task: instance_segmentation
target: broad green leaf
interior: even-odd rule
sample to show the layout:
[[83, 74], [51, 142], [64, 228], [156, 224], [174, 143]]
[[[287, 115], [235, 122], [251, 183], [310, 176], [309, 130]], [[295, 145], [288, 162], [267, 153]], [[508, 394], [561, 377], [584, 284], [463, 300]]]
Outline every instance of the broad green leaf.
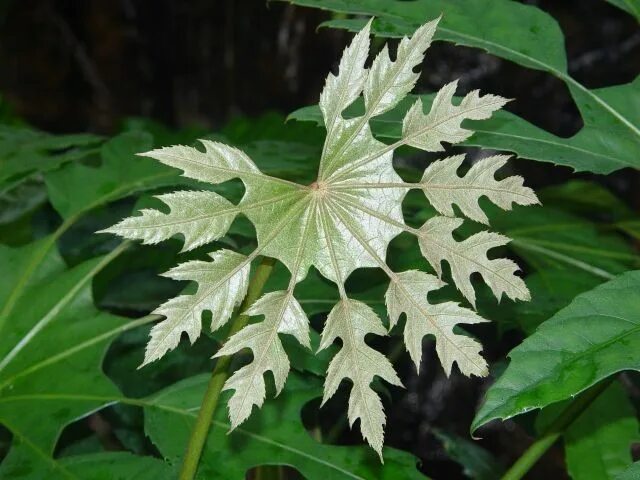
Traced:
[[81, 215], [93, 208], [143, 190], [176, 183], [178, 179], [174, 170], [166, 168], [151, 160], [135, 156], [139, 152], [147, 150], [152, 146], [152, 138], [148, 134], [137, 132], [122, 134], [103, 144], [100, 151], [102, 162], [100, 166], [94, 167], [76, 163], [46, 174], [45, 178], [50, 201], [58, 212], [66, 219]]
[[[320, 381], [309, 376], [302, 378], [296, 374], [292, 374], [282, 394], [276, 399], [265, 404], [259, 417], [255, 416], [228, 434], [229, 425], [222, 409], [218, 410], [208, 437], [198, 471], [198, 479], [219, 478], [243, 478], [250, 468], [261, 465], [288, 465], [298, 470], [304, 478], [311, 480], [342, 479], [369, 479], [394, 480], [398, 478], [415, 479], [426, 479], [417, 469], [417, 460], [409, 454], [390, 448], [384, 448], [385, 464], [381, 465], [372, 451], [364, 446], [336, 446], [319, 443], [304, 428], [300, 420], [301, 412], [305, 405], [322, 394]], [[146, 432], [165, 458], [175, 465], [181, 459], [208, 381], [208, 376], [204, 375], [179, 382], [145, 401], [145, 418]]]
[[565, 450], [565, 456], [568, 472], [573, 480], [608, 479], [613, 479], [627, 467], [631, 464], [631, 445], [640, 439], [639, 424], [633, 407], [628, 398], [627, 393], [617, 381], [601, 394], [596, 399], [571, 425], [563, 435]]
[[640, 259], [628, 243], [620, 236], [610, 231], [598, 229], [597, 225], [582, 218], [557, 209], [544, 206], [526, 209], [516, 207], [512, 215], [504, 215], [501, 211], [489, 216], [493, 225], [512, 239], [510, 246], [536, 271], [551, 270], [559, 270], [584, 272], [602, 280], [609, 280], [623, 272], [640, 266]]
[[48, 470], [38, 468], [34, 470], [29, 470], [34, 466], [29, 464], [22, 465], [21, 469], [14, 478], [18, 478], [22, 480], [55, 480], [59, 479], [70, 480], [129, 480], [133, 478], [143, 480], [156, 480], [160, 478], [171, 478], [173, 473], [171, 468], [162, 460], [148, 456], [143, 457], [124, 452], [105, 452], [61, 457], [51, 462], [52, 468]]
[[[99, 368], [108, 342], [122, 332], [150, 320], [130, 321], [99, 311], [93, 305], [90, 280], [122, 250], [118, 249], [108, 256], [86, 262], [66, 271], [54, 271], [45, 275], [46, 268], [30, 280], [23, 297], [19, 298], [11, 316], [12, 323], [4, 325], [0, 333], [0, 422], [10, 430], [14, 437], [13, 445], [0, 467], [0, 476], [8, 478], [24, 478], [32, 469], [47, 478], [70, 477], [64, 474], [65, 467], [52, 458], [56, 441], [63, 427], [68, 423], [109, 402], [106, 398], [118, 396], [118, 391]], [[2, 264], [19, 263], [29, 257], [29, 249], [14, 250], [3, 248], [1, 253], [3, 257]], [[53, 259], [44, 262], [43, 266], [57, 263]], [[76, 398], [72, 403], [67, 398]], [[7, 300], [3, 294], [2, 303]]]
[[621, 275], [612, 280], [576, 297], [570, 304], [541, 325], [535, 333], [526, 339], [509, 354], [510, 363], [505, 372], [488, 391], [484, 402], [474, 420], [471, 428], [473, 432], [493, 419], [507, 419], [528, 411], [546, 406], [574, 396], [608, 376], [624, 370], [640, 368], [640, 283], [640, 271], [632, 271]]
[[543, 268], [530, 274], [526, 277], [527, 285], [530, 290], [532, 301], [515, 304], [512, 319], [527, 335], [531, 335], [541, 323], [548, 319], [559, 310], [567, 306], [577, 295], [594, 288], [604, 282], [602, 278], [580, 270], [572, 269], [562, 270], [550, 268], [550, 269]]
[[174, 184], [178, 181], [174, 170], [162, 166], [151, 160], [136, 157], [135, 153], [151, 147], [151, 137], [147, 134], [137, 132], [120, 135], [103, 144], [100, 150], [102, 161], [100, 167], [92, 167], [77, 163], [68, 164], [57, 170], [48, 172], [44, 175], [50, 202], [65, 220], [55, 232], [37, 243], [31, 250], [31, 257], [24, 260], [24, 267], [15, 273], [15, 281], [8, 287], [10, 291], [6, 301], [0, 305], [0, 328], [11, 314], [17, 299], [23, 295], [25, 287], [38, 272], [58, 238], [83, 215], [92, 209], [135, 192], [168, 184]]
[[[568, 138], [559, 137], [542, 129], [507, 111], [496, 111], [491, 118], [480, 122], [469, 121], [464, 124], [470, 127], [475, 133], [459, 144], [465, 146], [473, 146], [515, 152], [519, 157], [573, 167], [577, 171], [591, 171], [599, 173], [606, 173], [627, 166], [639, 167], [630, 155], [618, 155], [616, 150], [607, 149], [598, 145], [589, 145], [590, 139], [587, 135]], [[392, 110], [371, 120], [371, 128], [377, 138], [396, 140], [401, 137], [402, 123], [405, 114], [412, 104], [420, 100], [426, 109], [432, 104], [436, 94], [410, 95]], [[313, 122], [318, 125], [323, 125], [322, 115], [317, 105], [297, 109], [289, 115], [288, 119], [303, 122]], [[364, 103], [357, 101], [343, 115], [348, 118], [362, 113]], [[630, 90], [636, 88], [632, 83], [614, 88]], [[460, 97], [455, 97], [454, 102], [460, 102]]]
[[[182, 171], [184, 176], [216, 185], [232, 180], [240, 180], [246, 191], [236, 207], [217, 199], [209, 202], [207, 213], [200, 202], [190, 201], [197, 209], [178, 206], [172, 197], [168, 202], [170, 214], [148, 210], [109, 229], [126, 238], [154, 241], [182, 233], [186, 249], [222, 236], [235, 215], [241, 212], [255, 227], [258, 245], [231, 270], [235, 275], [260, 255], [275, 258], [291, 273], [288, 285], [259, 299], [246, 313], [265, 317], [235, 334], [216, 356], [232, 354], [247, 348], [253, 352], [253, 361], [233, 374], [224, 387], [234, 391], [229, 404], [233, 427], [250, 416], [253, 407], [262, 405], [265, 395], [264, 373], [272, 371], [279, 393], [290, 367], [280, 334], [291, 334], [304, 346], [308, 345], [308, 324], [294, 293], [297, 284], [304, 280], [312, 266], [337, 286], [340, 299], [329, 315], [321, 344], [324, 349], [339, 337], [343, 345], [328, 368], [325, 400], [333, 394], [345, 377], [353, 381], [348, 413], [351, 424], [358, 418], [364, 436], [379, 454], [382, 449], [384, 415], [380, 400], [370, 386], [376, 375], [394, 384], [400, 383], [390, 363], [363, 341], [366, 333], [385, 334], [381, 321], [370, 307], [346, 294], [345, 282], [360, 267], [380, 268], [399, 292], [406, 288], [386, 263], [388, 244], [403, 231], [418, 237], [424, 257], [441, 273], [441, 260], [446, 259], [463, 294], [473, 303], [475, 294], [469, 276], [479, 271], [499, 299], [503, 292], [512, 298], [529, 299], [523, 280], [515, 276], [516, 264], [506, 259], [488, 259], [487, 250], [508, 242], [508, 238], [484, 231], [458, 243], [451, 234], [463, 220], [445, 217], [430, 220], [420, 230], [405, 224], [401, 205], [409, 189], [421, 189], [440, 209], [449, 202], [461, 205], [467, 213], [479, 217], [475, 202], [490, 189], [506, 187], [527, 198], [508, 192], [489, 196], [500, 208], [510, 208], [512, 203], [528, 204], [538, 202], [533, 191], [524, 188], [519, 178], [496, 182], [492, 175], [500, 162], [492, 159], [487, 172], [471, 182], [478, 193], [473, 200], [461, 198], [455, 158], [442, 161], [445, 169], [434, 177], [440, 187], [403, 182], [392, 165], [394, 149], [408, 144], [430, 151], [442, 151], [442, 142], [457, 144], [473, 133], [461, 126], [466, 119], [487, 119], [507, 101], [501, 97], [470, 92], [459, 105], [452, 103], [456, 82], [444, 86], [426, 114], [418, 101], [405, 117], [402, 138], [389, 145], [373, 137], [369, 122], [401, 101], [416, 81], [414, 69], [418, 66], [435, 30], [437, 19], [419, 28], [411, 37], [401, 41], [394, 62], [383, 47], [369, 70], [363, 69], [369, 53], [369, 23], [345, 50], [338, 73], [329, 75], [319, 101], [327, 132], [319, 163], [317, 180], [307, 186], [265, 174], [245, 152], [216, 141], [202, 140], [203, 149], [180, 145], [153, 150], [143, 154]], [[482, 319], [452, 304], [428, 305], [425, 298], [394, 296], [396, 317], [402, 312], [410, 313], [414, 334], [407, 337], [414, 358], [419, 358], [418, 339], [439, 329], [424, 330], [416, 326], [421, 322], [439, 323], [446, 336], [438, 348], [447, 373], [456, 361], [464, 374], [487, 374], [477, 343], [464, 336], [453, 335], [454, 320], [476, 323]], [[203, 311], [212, 310], [215, 329], [229, 318], [218, 313], [216, 299], [212, 308], [206, 304], [212, 293], [231, 278], [227, 271], [206, 277], [204, 288], [201, 279], [186, 274], [180, 278], [198, 281], [199, 287], [194, 295], [182, 295], [154, 312], [169, 317], [153, 330], [145, 364], [177, 346], [181, 332], [186, 331], [192, 340], [199, 334]], [[364, 111], [360, 116], [344, 119], [342, 112], [364, 94]], [[230, 306], [237, 303], [244, 292], [233, 287], [226, 298]], [[193, 226], [194, 218], [221, 219], [213, 226]], [[463, 358], [472, 352], [474, 367]], [[434, 231], [435, 223], [451, 227]]]
[[[481, 49], [529, 68], [545, 71], [565, 82], [582, 115], [584, 127], [570, 139], [563, 139], [523, 122], [503, 123], [502, 128], [495, 128], [505, 117], [498, 117], [484, 125], [490, 132], [487, 143], [478, 132], [475, 139], [481, 146], [516, 152], [519, 156], [571, 166], [577, 170], [586, 170], [598, 173], [607, 173], [629, 166], [638, 168], [639, 164], [636, 153], [640, 147], [639, 78], [632, 83], [597, 89], [588, 89], [568, 74], [563, 34], [553, 18], [536, 7], [509, 0], [495, 0], [488, 4], [483, 0], [467, 0], [456, 2], [444, 0], [416, 0], [409, 3], [395, 0], [287, 0], [291, 3], [340, 12], [372, 16], [378, 19], [372, 26], [373, 33], [380, 36], [397, 37], [410, 34], [427, 18], [442, 15], [442, 23], [434, 39]], [[358, 31], [366, 20], [346, 18], [325, 22], [328, 26]], [[513, 19], [518, 19], [517, 29], [513, 27]]]
[[52, 170], [65, 163], [84, 158], [95, 152], [96, 147], [102, 140], [99, 136], [88, 134], [62, 135], [53, 135], [26, 127], [2, 125], [0, 129], [0, 187], [3, 191], [9, 184], [14, 184], [31, 173]]

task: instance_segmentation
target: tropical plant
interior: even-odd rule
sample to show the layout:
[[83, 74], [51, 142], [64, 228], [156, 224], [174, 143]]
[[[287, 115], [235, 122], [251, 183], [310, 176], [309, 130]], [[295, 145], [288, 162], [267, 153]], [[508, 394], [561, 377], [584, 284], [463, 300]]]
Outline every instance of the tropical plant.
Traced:
[[[601, 88], [586, 87], [569, 73], [561, 30], [550, 15], [531, 5], [509, 1], [290, 0], [297, 4], [336, 12], [322, 25], [354, 32], [334, 74], [328, 76], [318, 105], [303, 107], [284, 118], [277, 114], [234, 120], [214, 134], [203, 128], [172, 130], [146, 119], [126, 119], [120, 133], [109, 138], [88, 134], [54, 135], [31, 128], [6, 108], [0, 108], [0, 419], [0, 479], [196, 478], [412, 478], [465, 476], [474, 479], [520, 479], [556, 444], [552, 463], [563, 456], [567, 474], [576, 480], [637, 478], [638, 470], [630, 446], [639, 441], [638, 404], [640, 281], [640, 218], [618, 186], [637, 174], [640, 129], [638, 81]], [[568, 139], [546, 131], [501, 108], [514, 105], [498, 95], [468, 93], [454, 81], [432, 94], [417, 93], [423, 55], [433, 41], [454, 42], [551, 75], [565, 84], [582, 117], [582, 128]], [[400, 438], [397, 411], [415, 407], [419, 381], [434, 387], [427, 406], [439, 417], [427, 423], [429, 458]], [[531, 190], [516, 173], [522, 166], [548, 174], [551, 164], [600, 175], [627, 168], [613, 177], [562, 174], [570, 180]], [[609, 1], [637, 18], [639, 9], [630, 1]], [[355, 422], [371, 448], [349, 432]], [[534, 161], [527, 164], [496, 150]]]
[[[312, 266], [338, 287], [340, 299], [328, 315], [319, 347], [322, 351], [340, 337], [343, 346], [328, 366], [323, 402], [329, 400], [345, 377], [352, 382], [348, 413], [351, 425], [358, 419], [363, 436], [382, 457], [384, 415], [382, 402], [371, 386], [376, 375], [394, 385], [402, 385], [389, 360], [365, 343], [366, 334], [387, 335], [381, 320], [367, 304], [348, 297], [345, 281], [356, 268], [379, 267], [388, 275], [390, 284], [385, 295], [391, 329], [405, 313], [404, 341], [417, 368], [421, 363], [423, 337], [433, 334], [442, 365], [448, 374], [455, 363], [464, 375], [487, 376], [487, 364], [480, 354], [481, 345], [468, 335], [454, 333], [455, 326], [486, 321], [474, 312], [453, 302], [429, 303], [427, 295], [443, 286], [441, 262], [448, 262], [456, 286], [473, 306], [476, 296], [469, 276], [479, 273], [499, 300], [503, 295], [525, 301], [531, 296], [522, 279], [516, 276], [517, 265], [508, 259], [488, 259], [488, 250], [507, 244], [509, 238], [484, 231], [458, 242], [453, 235], [464, 221], [455, 218], [454, 205], [466, 216], [481, 223], [489, 223], [478, 202], [483, 195], [505, 210], [514, 204], [529, 205], [539, 202], [532, 190], [523, 186], [521, 176], [497, 181], [493, 175], [508, 161], [506, 156], [487, 157], [475, 164], [463, 178], [456, 174], [465, 157], [461, 154], [431, 163], [419, 183], [404, 183], [392, 166], [393, 151], [406, 144], [432, 153], [444, 150], [442, 143], [459, 143], [474, 133], [460, 126], [465, 119], [484, 120], [508, 101], [501, 97], [470, 92], [457, 106], [451, 102], [457, 86], [455, 81], [439, 90], [428, 113], [424, 113], [421, 100], [417, 100], [404, 117], [401, 139], [389, 145], [374, 139], [367, 122], [396, 106], [413, 87], [419, 75], [413, 69], [420, 64], [438, 25], [436, 20], [420, 26], [410, 38], [402, 38], [393, 62], [385, 45], [368, 70], [364, 66], [369, 52], [370, 22], [356, 35], [343, 54], [337, 75], [330, 74], [319, 99], [326, 133], [317, 179], [307, 187], [263, 174], [246, 154], [225, 144], [203, 140], [204, 152], [185, 146], [166, 147], [143, 154], [182, 171], [186, 177], [215, 184], [239, 177], [247, 190], [237, 206], [212, 191], [181, 191], [157, 197], [170, 208], [168, 213], [148, 209], [103, 231], [152, 244], [182, 233], [186, 251], [223, 237], [237, 214], [245, 214], [257, 231], [258, 247], [246, 257], [226, 249], [211, 253], [211, 261], [185, 262], [164, 274], [170, 278], [198, 282], [197, 292], [169, 300], [152, 313], [166, 317], [152, 329], [143, 365], [158, 359], [177, 345], [184, 331], [193, 344], [200, 334], [203, 311], [211, 311], [211, 331], [221, 328], [247, 295], [251, 262], [260, 255], [278, 259], [292, 274], [286, 290], [267, 293], [241, 312], [247, 316], [263, 316], [265, 320], [242, 327], [214, 356], [228, 356], [248, 347], [253, 353], [253, 361], [235, 372], [222, 387], [234, 391], [228, 403], [232, 429], [248, 419], [254, 406], [261, 406], [265, 397], [264, 373], [273, 372], [277, 393], [281, 393], [291, 366], [278, 334], [292, 334], [303, 346], [310, 347], [308, 320], [293, 291]], [[384, 261], [389, 242], [403, 231], [416, 236], [423, 254], [438, 273], [438, 277], [416, 270], [393, 272]], [[418, 229], [406, 225], [400, 207], [408, 189], [420, 189], [441, 216], [434, 216]], [[365, 114], [345, 121], [341, 113], [363, 94]]]

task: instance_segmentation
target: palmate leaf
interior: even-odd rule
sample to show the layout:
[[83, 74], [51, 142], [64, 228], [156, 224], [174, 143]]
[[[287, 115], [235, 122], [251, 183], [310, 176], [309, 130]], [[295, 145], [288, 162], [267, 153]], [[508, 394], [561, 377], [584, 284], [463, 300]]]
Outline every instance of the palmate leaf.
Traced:
[[[220, 143], [203, 141], [204, 151], [184, 146], [168, 147], [143, 154], [182, 170], [185, 177], [216, 184], [240, 178], [246, 191], [237, 206], [214, 196], [179, 192], [160, 198], [171, 208], [168, 214], [148, 210], [107, 230], [125, 237], [152, 243], [179, 232], [185, 239], [185, 249], [222, 237], [237, 214], [244, 214], [255, 226], [258, 247], [246, 256], [237, 255], [231, 267], [222, 262], [233, 254], [227, 251], [215, 252], [213, 262], [190, 262], [168, 272], [169, 277], [197, 281], [197, 293], [171, 300], [155, 311], [167, 318], [153, 329], [145, 362], [153, 361], [175, 346], [184, 331], [192, 342], [198, 337], [203, 310], [211, 311], [214, 331], [229, 319], [232, 309], [244, 296], [249, 265], [259, 255], [273, 257], [285, 265], [291, 275], [287, 287], [262, 297], [245, 312], [261, 319], [233, 335], [216, 356], [230, 355], [248, 347], [254, 358], [227, 381], [225, 389], [233, 391], [228, 405], [233, 429], [250, 415], [253, 406], [262, 406], [266, 393], [264, 375], [271, 371], [279, 393], [291, 368], [279, 336], [287, 333], [308, 347], [309, 326], [307, 318], [293, 294], [312, 266], [338, 287], [339, 299], [329, 314], [320, 345], [324, 349], [340, 338], [342, 345], [328, 368], [324, 401], [331, 397], [345, 378], [351, 382], [348, 416], [352, 424], [358, 419], [363, 436], [381, 456], [385, 418], [382, 402], [371, 386], [375, 376], [395, 385], [402, 385], [388, 360], [365, 343], [367, 334], [386, 335], [382, 321], [368, 305], [350, 297], [345, 288], [346, 279], [359, 267], [380, 267], [391, 280], [386, 299], [393, 325], [406, 313], [405, 341], [417, 368], [420, 362], [422, 337], [432, 335], [447, 374], [455, 363], [465, 375], [487, 375], [486, 363], [480, 355], [481, 345], [471, 338], [454, 333], [455, 324], [485, 321], [472, 311], [451, 302], [432, 305], [426, 295], [444, 284], [443, 280], [418, 272], [393, 272], [385, 262], [389, 242], [403, 231], [417, 236], [423, 254], [441, 277], [443, 259], [449, 264], [457, 287], [473, 305], [476, 294], [469, 277], [478, 271], [499, 299], [503, 293], [514, 299], [529, 299], [529, 293], [512, 260], [488, 258], [488, 251], [509, 241], [506, 237], [485, 231], [459, 242], [451, 236], [463, 220], [447, 217], [434, 217], [418, 230], [405, 224], [401, 205], [409, 189], [421, 189], [443, 215], [454, 215], [451, 205], [458, 205], [466, 216], [488, 222], [477, 202], [485, 195], [501, 208], [538, 203], [535, 195], [518, 177], [497, 181], [493, 176], [506, 159], [490, 156], [461, 178], [456, 173], [462, 159], [456, 156], [433, 164], [419, 183], [405, 183], [392, 167], [393, 150], [404, 145], [435, 152], [443, 150], [443, 143], [459, 143], [473, 134], [461, 125], [465, 119], [487, 119], [507, 102], [501, 97], [470, 92], [459, 104], [452, 102], [456, 83], [446, 84], [426, 113], [417, 101], [404, 119], [402, 137], [393, 144], [383, 143], [372, 136], [369, 121], [399, 104], [419, 78], [415, 71], [436, 30], [438, 19], [421, 26], [411, 38], [402, 38], [393, 61], [384, 47], [367, 71], [370, 23], [366, 24], [345, 50], [337, 74], [330, 74], [319, 101], [327, 134], [321, 155], [317, 180], [306, 186], [263, 174], [245, 153]], [[362, 94], [365, 108], [361, 116], [345, 119], [342, 112]], [[193, 202], [177, 202], [190, 197]]]
[[[547, 72], [565, 83], [580, 112], [584, 126], [577, 134], [569, 138], [562, 138], [539, 128], [513, 115], [503, 112], [476, 129], [477, 133], [468, 140], [468, 144], [515, 152], [521, 157], [570, 166], [579, 171], [607, 173], [626, 167], [640, 167], [637, 152], [640, 147], [640, 76], [630, 83], [595, 89], [587, 88], [568, 73], [563, 34], [557, 22], [548, 14], [537, 7], [512, 0], [461, 0], [453, 2], [448, 0], [415, 0], [408, 2], [397, 0], [284, 0], [297, 5], [318, 8], [349, 14], [377, 16], [378, 20], [370, 27], [374, 34], [383, 37], [401, 37], [409, 34], [426, 19], [443, 13], [443, 21], [435, 39], [484, 50], [492, 54], [526, 67]], [[363, 18], [338, 18], [322, 25], [358, 31], [364, 22]], [[397, 114], [384, 118], [383, 129], [393, 123], [401, 123], [407, 105]], [[618, 5], [624, 4], [630, 13], [638, 13], [637, 1], [613, 0]], [[425, 97], [425, 103], [430, 103], [432, 97]], [[513, 19], [519, 19], [514, 29]], [[308, 110], [303, 115], [310, 120]], [[393, 137], [399, 135], [394, 127]], [[300, 118], [297, 112], [292, 117]], [[375, 134], [377, 126], [372, 125]]]

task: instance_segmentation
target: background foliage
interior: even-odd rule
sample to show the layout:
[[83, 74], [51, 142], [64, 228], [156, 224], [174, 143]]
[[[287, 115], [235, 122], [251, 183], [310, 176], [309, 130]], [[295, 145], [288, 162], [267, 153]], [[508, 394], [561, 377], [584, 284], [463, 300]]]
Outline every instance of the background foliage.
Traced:
[[[476, 158], [476, 146], [518, 153], [509, 168], [522, 174], [538, 192], [544, 206], [519, 208], [508, 214], [484, 204], [494, 228], [514, 239], [507, 252], [522, 266], [533, 298], [531, 303], [495, 302], [487, 289], [478, 288], [478, 311], [495, 323], [468, 328], [484, 343], [493, 374], [489, 380], [467, 379], [456, 372], [446, 380], [430, 341], [425, 341], [421, 374], [417, 375], [395, 329], [390, 339], [374, 346], [390, 355], [407, 389], [382, 391], [389, 420], [384, 466], [349, 428], [343, 415], [346, 391], [319, 410], [320, 381], [330, 355], [311, 357], [293, 343], [286, 345], [296, 369], [284, 392], [230, 436], [225, 410], [220, 408], [202, 460], [200, 477], [240, 478], [249, 470], [254, 477], [307, 478], [497, 478], [537, 437], [546, 439], [573, 398], [595, 397], [530, 473], [530, 478], [636, 478], [637, 460], [640, 345], [639, 179], [640, 113], [638, 5], [635, 1], [544, 2], [480, 1], [297, 0], [290, 3], [186, 2], [62, 2], [56, 1], [1, 2], [0, 213], [0, 368], [1, 478], [174, 478], [216, 351], [225, 332], [182, 346], [157, 363], [136, 371], [153, 317], [144, 315], [187, 286], [156, 276], [178, 261], [205, 257], [206, 247], [179, 256], [180, 240], [150, 248], [92, 234], [145, 205], [159, 206], [150, 196], [189, 182], [170, 168], [133, 154], [156, 147], [214, 137], [244, 149], [264, 172], [309, 183], [314, 177], [323, 139], [315, 105], [326, 71], [334, 65], [350, 31], [361, 27], [364, 20], [347, 14], [376, 15], [373, 30], [380, 37], [398, 37], [443, 12], [439, 41], [431, 48], [419, 88], [427, 105], [435, 88], [461, 75], [460, 94], [476, 88], [517, 99], [465, 143], [469, 157]], [[318, 275], [312, 275], [299, 286], [301, 303], [318, 331], [336, 294]], [[426, 268], [416, 245], [403, 235], [393, 241], [389, 261], [393, 269]], [[386, 286], [378, 271], [359, 271], [347, 286], [357, 299], [381, 298]], [[218, 245], [251, 250], [254, 232], [248, 221], [239, 218]], [[414, 179], [432, 158], [406, 148], [398, 153], [397, 167], [403, 178]], [[407, 102], [374, 123], [374, 133], [385, 140], [396, 137]], [[434, 213], [410, 194], [403, 207], [409, 223], [417, 226]], [[216, 187], [237, 200], [243, 193], [238, 181]], [[288, 276], [277, 270], [267, 289], [281, 289]], [[471, 441], [469, 428], [483, 439]], [[237, 367], [248, 360], [238, 355]]]

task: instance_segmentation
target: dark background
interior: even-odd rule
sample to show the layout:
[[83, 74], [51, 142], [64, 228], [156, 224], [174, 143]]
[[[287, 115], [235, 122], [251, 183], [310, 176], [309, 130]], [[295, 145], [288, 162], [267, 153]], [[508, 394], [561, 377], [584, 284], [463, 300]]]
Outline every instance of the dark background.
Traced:
[[[350, 34], [327, 29], [315, 30], [318, 24], [331, 17], [329, 13], [259, 0], [142, 0], [0, 1], [0, 94], [13, 111], [35, 127], [58, 133], [86, 131], [107, 134], [115, 133], [126, 116], [147, 116], [173, 127], [200, 125], [214, 131], [236, 116], [254, 116], [273, 110], [286, 114], [301, 106], [316, 103], [327, 72], [335, 66]], [[571, 136], [581, 128], [581, 119], [564, 83], [545, 73], [529, 70], [476, 50], [438, 42], [429, 50], [418, 91], [431, 91], [456, 78], [461, 78], [458, 94], [475, 88], [515, 99], [507, 108], [540, 127], [562, 136]], [[421, 377], [406, 371], [408, 389], [388, 411], [388, 443], [411, 451], [429, 463], [425, 471], [436, 478], [457, 478], [460, 472], [445, 456], [431, 429], [444, 426], [465, 435], [485, 384], [456, 375], [447, 381], [440, 368], [423, 368]], [[601, 0], [553, 1], [529, 1], [556, 17], [565, 35], [570, 74], [589, 88], [629, 82], [637, 75], [640, 62], [640, 33], [635, 19]], [[531, 443], [523, 429], [508, 421], [482, 443], [509, 464]], [[640, 207], [638, 173], [626, 169], [608, 177], [580, 176], [597, 179], [632, 205]], [[577, 177], [567, 168], [524, 161], [528, 182], [537, 188]], [[549, 452], [528, 478], [562, 478], [562, 454], [558, 448]], [[438, 364], [435, 356], [426, 360], [427, 366]], [[512, 347], [508, 342], [500, 350]]]

